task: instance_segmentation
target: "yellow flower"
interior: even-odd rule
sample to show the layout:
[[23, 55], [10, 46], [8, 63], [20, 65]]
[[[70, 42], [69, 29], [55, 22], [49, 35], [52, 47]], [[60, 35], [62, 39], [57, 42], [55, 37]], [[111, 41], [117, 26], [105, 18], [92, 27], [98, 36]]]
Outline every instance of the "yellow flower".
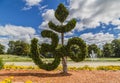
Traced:
[[15, 77], [11, 76], [10, 79], [13, 79]]
[[0, 83], [5, 83], [7, 82], [3, 81], [1, 82]]
[[32, 81], [28, 80], [24, 83], [32, 83]]

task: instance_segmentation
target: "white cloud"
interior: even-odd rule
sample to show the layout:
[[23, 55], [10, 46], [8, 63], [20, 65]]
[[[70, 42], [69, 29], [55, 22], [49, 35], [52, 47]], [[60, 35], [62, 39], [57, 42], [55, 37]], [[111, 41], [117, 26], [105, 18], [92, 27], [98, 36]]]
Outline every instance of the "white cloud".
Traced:
[[39, 10], [41, 10], [45, 9], [48, 5], [43, 5], [45, 6], [39, 7]]
[[35, 32], [35, 31], [32, 27], [28, 27], [18, 26], [7, 24], [9, 25], [1, 26], [0, 27], [0, 36], [19, 36], [29, 34], [34, 34]]
[[26, 42], [29, 43], [31, 42], [31, 39], [36, 38], [39, 40], [39, 43], [44, 43], [42, 42], [46, 43], [50, 43], [51, 41], [51, 39], [49, 38], [44, 38], [37, 34], [36, 33], [35, 29], [31, 27], [27, 27], [12, 25], [8, 24], [4, 26], [0, 26], [0, 43], [4, 45], [4, 47], [5, 45], [7, 50], [8, 46], [8, 42], [12, 40], [14, 41], [21, 40]]
[[80, 35], [80, 39], [81, 38], [86, 41], [87, 44], [93, 44], [102, 45], [106, 43], [110, 43], [113, 39], [114, 41], [114, 35], [113, 34], [105, 33], [101, 33], [103, 32], [95, 34], [91, 33], [87, 33]]
[[[77, 21], [77, 26], [76, 24], [75, 30], [79, 31], [79, 32], [86, 29], [87, 28], [97, 28], [95, 27], [100, 26], [100, 22], [106, 24], [104, 25], [109, 25], [109, 23], [113, 23], [111, 24], [119, 26], [116, 29], [120, 29], [119, 27], [120, 27], [120, 19], [119, 21], [120, 15], [120, 10], [119, 12], [120, 4], [120, 0], [68, 0], [69, 4], [68, 8], [70, 12], [70, 14], [67, 19], [67, 21], [73, 18], [75, 18], [79, 21]], [[94, 43], [98, 45], [101, 45], [107, 42], [111, 42], [114, 38], [114, 35], [113, 34], [100, 32], [100, 33], [95, 34], [91, 33], [82, 34], [80, 37], [82, 37], [86, 42], [90, 44]], [[48, 22], [52, 20], [55, 24], [59, 24], [59, 23], [54, 16], [54, 12], [56, 12], [52, 9], [48, 9], [47, 11], [42, 14], [42, 16], [44, 20], [39, 27], [41, 28], [39, 29], [49, 29], [48, 26]], [[65, 36], [73, 36], [75, 34], [73, 29], [73, 31], [69, 33], [66, 33]], [[102, 26], [103, 29], [107, 27], [103, 26]], [[110, 30], [113, 28], [108, 29]]]
[[49, 21], [51, 21], [56, 24], [59, 24], [58, 20], [55, 18], [54, 13], [55, 11], [53, 9], [49, 9], [45, 11], [42, 15], [42, 16], [44, 20], [39, 27], [41, 29], [49, 29], [48, 24]]
[[28, 10], [32, 8], [32, 6], [39, 6], [41, 4], [39, 3], [43, 1], [41, 0], [24, 0], [26, 4], [26, 7], [23, 8], [23, 10]]
[[114, 20], [112, 22], [113, 25], [117, 25], [120, 26], [120, 20], [118, 19]]
[[[99, 22], [101, 22], [107, 24], [110, 22], [113, 22], [113, 24], [116, 24], [115, 21], [120, 21], [117, 19], [120, 17], [120, 10], [119, 12], [120, 4], [120, 0], [70, 0], [70, 7], [69, 5], [70, 14], [69, 18], [76, 18], [80, 20], [80, 22], [78, 22], [76, 29], [79, 30], [84, 30], [83, 26], [84, 27], [89, 28], [97, 28], [95, 27], [100, 25]], [[117, 22], [117, 24], [120, 24], [120, 22], [119, 23]]]
[[28, 27], [18, 26], [7, 24], [9, 25], [1, 26], [0, 27], [0, 43], [6, 46], [7, 48], [7, 45], [10, 40], [14, 40], [14, 41], [18, 40], [22, 40], [26, 42], [30, 43], [30, 42], [33, 37], [36, 37], [35, 33], [36, 33], [34, 29], [32, 27]]
[[43, 0], [25, 0], [27, 6], [32, 6], [39, 5], [39, 3]]
[[[118, 25], [119, 28], [120, 24], [120, 19], [119, 21], [120, 13], [119, 9], [120, 5], [120, 0], [68, 0], [69, 4], [68, 8], [70, 13], [70, 14], [67, 19], [68, 20], [73, 19], [71, 18], [75, 18], [80, 21], [78, 21], [74, 30], [81, 31], [86, 29], [87, 28], [97, 28], [95, 27], [100, 26], [100, 22], [101, 22], [108, 25], [110, 22], [114, 25]], [[55, 24], [59, 24], [59, 23], [54, 16], [54, 12], [56, 12], [52, 9], [48, 9], [47, 11], [42, 14], [42, 16], [44, 20], [41, 24], [40, 27], [40, 29], [49, 29], [48, 26], [48, 22], [52, 20]], [[102, 27], [105, 28], [107, 27]], [[70, 33], [73, 34], [75, 33]]]
[[73, 31], [65, 33], [65, 36], [73, 36], [74, 34], [74, 32]]

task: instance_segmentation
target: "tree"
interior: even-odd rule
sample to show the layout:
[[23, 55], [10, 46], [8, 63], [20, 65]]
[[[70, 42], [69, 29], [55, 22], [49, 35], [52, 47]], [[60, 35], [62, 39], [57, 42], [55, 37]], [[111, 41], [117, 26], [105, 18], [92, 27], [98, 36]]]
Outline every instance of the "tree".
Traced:
[[8, 45], [9, 47], [7, 51], [8, 54], [14, 54], [14, 50], [15, 46], [14, 43], [16, 42], [13, 41], [9, 41]]
[[[60, 58], [62, 59], [63, 73], [67, 73], [67, 57], [69, 57], [74, 61], [78, 62], [84, 60], [85, 57], [87, 53], [86, 44], [81, 38], [76, 37], [69, 39], [67, 45], [64, 45], [64, 33], [71, 31], [75, 26], [76, 24], [76, 20], [74, 19], [72, 19], [65, 25], [62, 23], [65, 22], [66, 19], [69, 14], [68, 10], [66, 8], [63, 4], [59, 4], [59, 5], [55, 12], [55, 16], [57, 19], [61, 24], [62, 25], [58, 25], [54, 24], [51, 20], [48, 24], [50, 29], [51, 29], [59, 33], [61, 33], [61, 46], [57, 48], [59, 39], [57, 34], [54, 32], [49, 30], [45, 30], [41, 32], [41, 34], [43, 37], [47, 37], [52, 39], [51, 44], [52, 45], [44, 43], [41, 46], [41, 50], [39, 54], [39, 50], [38, 45], [38, 40], [34, 38], [31, 42], [31, 56], [34, 62], [41, 68], [46, 70], [50, 70], [49, 71], [54, 69], [57, 68], [60, 63]], [[40, 53], [42, 54], [49, 53], [47, 52], [51, 52], [53, 54], [54, 60], [52, 63], [43, 63], [39, 55], [40, 55]], [[73, 49], [74, 47], [74, 51]]]
[[29, 55], [30, 51], [30, 45], [27, 43], [23, 41], [17, 40], [19, 41], [9, 41], [8, 47], [9, 46], [8, 50], [8, 54], [22, 55], [26, 56]]
[[4, 53], [5, 47], [5, 46], [1, 44], [0, 45], [0, 54], [4, 54], [5, 52]]
[[103, 47], [103, 56], [106, 57], [111, 57], [112, 55], [112, 48], [110, 43], [106, 43]]
[[99, 47], [95, 44], [90, 44], [92, 45], [88, 45], [88, 54], [89, 56], [92, 52], [93, 50], [94, 52], [95, 54], [96, 52], [97, 56], [100, 56], [100, 48], [97, 48]]
[[112, 44], [113, 54], [114, 57], [120, 57], [120, 39], [117, 39], [113, 40], [111, 44]]

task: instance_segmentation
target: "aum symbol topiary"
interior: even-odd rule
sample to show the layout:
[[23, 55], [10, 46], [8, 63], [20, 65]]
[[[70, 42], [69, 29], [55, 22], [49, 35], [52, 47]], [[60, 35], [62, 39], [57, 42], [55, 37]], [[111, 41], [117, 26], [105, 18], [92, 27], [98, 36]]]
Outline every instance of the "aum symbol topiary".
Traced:
[[[71, 31], [76, 25], [76, 20], [74, 19], [70, 20], [66, 25], [63, 25], [63, 21], [64, 23], [66, 19], [69, 14], [68, 10], [66, 8], [63, 4], [59, 4], [59, 5], [55, 12], [55, 16], [57, 20], [62, 24], [60, 25], [58, 25], [54, 24], [51, 20], [48, 24], [50, 29], [51, 29], [59, 33], [61, 33], [61, 40], [62, 46], [59, 48], [57, 48], [59, 40], [59, 39], [58, 35], [54, 32], [49, 30], [45, 30], [41, 32], [42, 37], [52, 38], [51, 39], [51, 44], [44, 43], [42, 44], [40, 49], [41, 49], [39, 53], [39, 48], [38, 41], [35, 37], [31, 42], [31, 56], [36, 65], [37, 65], [42, 69], [48, 70], [48, 71], [56, 69], [60, 63], [61, 58], [62, 59], [63, 71], [63, 73], [67, 73], [67, 57], [69, 57], [74, 61], [76, 62], [83, 61], [85, 57], [87, 52], [86, 49], [86, 43], [80, 38], [76, 37], [69, 39], [67, 45], [64, 45], [64, 33]], [[54, 59], [52, 63], [44, 63], [41, 58], [40, 55], [41, 54], [43, 54], [48, 53], [48, 52], [52, 54], [54, 58]]]

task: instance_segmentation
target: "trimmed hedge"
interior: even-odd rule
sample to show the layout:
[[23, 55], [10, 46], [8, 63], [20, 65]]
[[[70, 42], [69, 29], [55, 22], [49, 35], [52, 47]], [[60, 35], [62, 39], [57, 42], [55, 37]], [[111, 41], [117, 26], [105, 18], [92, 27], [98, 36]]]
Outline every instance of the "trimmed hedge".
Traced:
[[[78, 62], [84, 60], [84, 59], [86, 55], [87, 50], [86, 49], [86, 44], [82, 39], [77, 37], [70, 39], [69, 40], [67, 46], [63, 45], [59, 48], [57, 48], [59, 39], [57, 34], [52, 31], [48, 30], [45, 30], [41, 32], [42, 37], [52, 38], [50, 39], [52, 39], [51, 44], [48, 44], [44, 43], [41, 45], [40, 52], [39, 51], [38, 41], [37, 39], [33, 39], [31, 42], [31, 56], [36, 65], [37, 65], [42, 69], [49, 70], [47, 71], [53, 70], [58, 67], [58, 66], [60, 63], [60, 59], [66, 56], [70, 57], [73, 61]], [[51, 29], [57, 32], [61, 33], [62, 37], [61, 36], [61, 40], [63, 39], [64, 33], [71, 31], [76, 25], [76, 21], [75, 19], [71, 19], [66, 25], [63, 25], [63, 21], [64, 23], [66, 19], [69, 14], [69, 13], [66, 7], [62, 4], [60, 4], [56, 10], [55, 12], [55, 16], [57, 19], [61, 24], [62, 25], [58, 25], [54, 24], [51, 20], [48, 24], [50, 29]], [[52, 54], [53, 54], [54, 60], [52, 63], [44, 63], [41, 59], [40, 54], [47, 54], [48, 52]], [[80, 51], [75, 53], [72, 52], [74, 51], [70, 48], [74, 45], [77, 45], [79, 47]], [[64, 44], [63, 41], [62, 44]], [[67, 73], [66, 70], [65, 72]], [[66, 64], [65, 62], [64, 64]]]
[[[80, 38], [76, 37], [70, 39], [69, 38], [68, 43], [66, 47], [68, 50], [68, 55], [72, 60], [76, 62], [83, 61], [84, 60], [86, 55], [87, 55], [86, 43]], [[70, 48], [74, 45], [75, 45], [79, 47], [78, 50], [78, 52], [74, 53], [74, 51]]]
[[[38, 49], [39, 49], [38, 45], [38, 41], [35, 37], [32, 41], [31, 46], [32, 47], [31, 50], [31, 56], [35, 64], [39, 66], [41, 69], [48, 70], [48, 71], [56, 69], [60, 63], [60, 57], [58, 56], [56, 50], [55, 52], [51, 51], [52, 54], [53, 52], [54, 57], [54, 61], [51, 63], [44, 63], [40, 57], [40, 53]], [[49, 51], [47, 50], [46, 50], [47, 53]], [[42, 48], [42, 47], [41, 46], [41, 48]], [[45, 51], [44, 51], [44, 52], [45, 52]]]
[[48, 24], [50, 29], [51, 29], [60, 33], [65, 33], [71, 31], [73, 28], [74, 30], [74, 28], [76, 25], [76, 21], [77, 20], [73, 19], [71, 20], [65, 25], [55, 25], [51, 20]]

